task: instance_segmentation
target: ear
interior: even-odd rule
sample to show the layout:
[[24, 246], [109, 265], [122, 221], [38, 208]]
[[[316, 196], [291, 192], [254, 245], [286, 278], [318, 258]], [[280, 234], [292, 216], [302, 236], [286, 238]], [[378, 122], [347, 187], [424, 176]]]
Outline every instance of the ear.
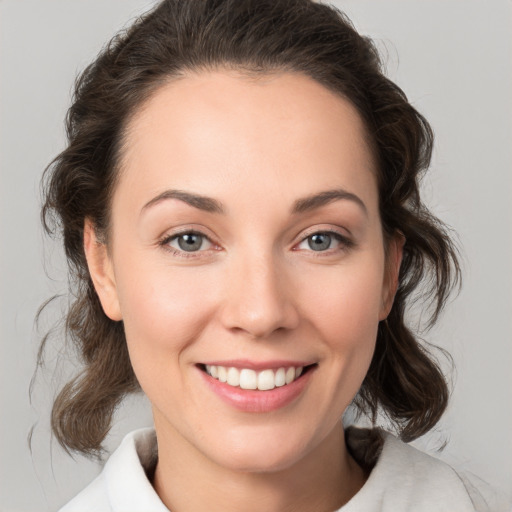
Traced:
[[90, 219], [86, 219], [84, 225], [84, 250], [90, 275], [99, 298], [105, 313], [111, 320], [118, 321], [122, 320], [122, 316], [119, 303], [113, 265], [105, 243], [99, 241], [93, 224]]
[[386, 255], [385, 273], [383, 287], [381, 311], [380, 313], [379, 320], [383, 320], [386, 319], [390, 312], [393, 304], [395, 295], [398, 287], [398, 281], [403, 252], [403, 248], [406, 240], [404, 235], [400, 232], [396, 232], [388, 244]]

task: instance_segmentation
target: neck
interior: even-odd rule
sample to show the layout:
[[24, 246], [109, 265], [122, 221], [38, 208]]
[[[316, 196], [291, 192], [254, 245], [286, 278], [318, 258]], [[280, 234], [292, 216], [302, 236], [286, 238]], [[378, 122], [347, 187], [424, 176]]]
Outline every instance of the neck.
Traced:
[[157, 431], [159, 454], [153, 485], [164, 504], [173, 512], [197, 512], [207, 510], [214, 512], [229, 512], [242, 510], [249, 512], [264, 510], [268, 512], [304, 512], [314, 510], [320, 512], [331, 512], [343, 506], [363, 485], [366, 477], [363, 471], [349, 455], [346, 448], [343, 429], [340, 422], [320, 445], [290, 467], [279, 471], [254, 473], [234, 471], [219, 465], [198, 452], [189, 444], [174, 442], [172, 433]]

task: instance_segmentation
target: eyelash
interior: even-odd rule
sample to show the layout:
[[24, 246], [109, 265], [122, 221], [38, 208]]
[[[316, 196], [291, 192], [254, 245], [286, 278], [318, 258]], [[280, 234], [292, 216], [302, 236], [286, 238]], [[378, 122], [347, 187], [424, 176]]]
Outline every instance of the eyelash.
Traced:
[[327, 235], [340, 244], [340, 246], [334, 250], [330, 248], [324, 251], [315, 251], [311, 249], [307, 252], [311, 252], [314, 257], [321, 257], [329, 255], [332, 255], [333, 251], [338, 252], [345, 252], [351, 249], [355, 246], [355, 242], [344, 235], [336, 231], [332, 230], [317, 230], [306, 234], [297, 245], [300, 245], [305, 242], [310, 238], [316, 235]]
[[[158, 243], [163, 249], [178, 257], [185, 258], [195, 258], [200, 257], [200, 254], [205, 250], [191, 251], [189, 252], [171, 247], [169, 244], [173, 241], [186, 235], [195, 235], [207, 240], [212, 245], [217, 245], [206, 235], [200, 231], [190, 230], [181, 232], [163, 237]], [[306, 234], [297, 245], [302, 244], [314, 235], [328, 235], [338, 242], [343, 247], [336, 249], [336, 252], [341, 251], [347, 251], [353, 248], [355, 245], [354, 241], [334, 230], [319, 230]], [[309, 252], [313, 253], [315, 257], [321, 257], [327, 254], [332, 254], [332, 249], [328, 249], [324, 251], [315, 251], [311, 249]]]
[[199, 236], [206, 240], [210, 243], [215, 246], [215, 244], [208, 236], [203, 233], [199, 231], [191, 230], [187, 230], [181, 232], [166, 236], [159, 241], [158, 244], [160, 246], [165, 250], [178, 257], [185, 258], [194, 258], [199, 257], [200, 253], [205, 251], [191, 251], [189, 252], [171, 247], [169, 244], [173, 241], [178, 239], [186, 235], [194, 235]]

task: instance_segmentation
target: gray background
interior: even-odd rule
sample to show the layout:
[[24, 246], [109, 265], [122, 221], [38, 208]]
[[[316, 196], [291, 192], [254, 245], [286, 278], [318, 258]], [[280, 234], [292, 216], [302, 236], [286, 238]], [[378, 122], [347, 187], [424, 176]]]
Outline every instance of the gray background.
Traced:
[[[461, 468], [474, 472], [512, 496], [512, 276], [512, 121], [512, 42], [512, 2], [508, 0], [415, 0], [353, 0], [335, 3], [350, 15], [359, 30], [376, 38], [386, 57], [389, 76], [400, 84], [414, 105], [433, 123], [437, 142], [432, 171], [424, 183], [424, 194], [435, 213], [456, 228], [464, 249], [465, 287], [427, 339], [451, 351], [456, 363], [455, 386], [451, 406], [439, 428], [417, 444], [430, 451], [446, 440], [449, 444], [440, 456]], [[149, 0], [0, 0], [0, 414], [0, 511], [54, 511], [96, 475], [100, 467], [81, 458], [71, 459], [51, 441], [47, 414], [58, 382], [73, 370], [72, 365], [55, 365], [59, 360], [59, 346], [50, 349], [47, 369], [38, 375], [32, 406], [27, 397], [40, 335], [54, 323], [66, 301], [54, 303], [43, 317], [39, 331], [33, 325], [38, 306], [49, 296], [66, 290], [65, 268], [59, 246], [43, 239], [38, 217], [40, 176], [43, 168], [64, 146], [63, 121], [75, 75], [88, 63], [113, 33], [153, 3]], [[134, 398], [121, 409], [107, 445], [114, 448], [127, 430], [151, 423], [148, 406], [142, 398]], [[25, 439], [34, 423], [33, 449], [30, 453]]]

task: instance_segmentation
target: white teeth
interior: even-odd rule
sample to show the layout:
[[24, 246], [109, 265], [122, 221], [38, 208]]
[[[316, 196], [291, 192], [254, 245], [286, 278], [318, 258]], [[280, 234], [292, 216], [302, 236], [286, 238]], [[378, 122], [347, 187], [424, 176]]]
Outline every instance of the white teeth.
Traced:
[[240, 372], [235, 368], [232, 367], [228, 369], [227, 374], [227, 383], [230, 385], [235, 387], [240, 385]]
[[253, 390], [257, 389], [257, 375], [255, 371], [250, 369], [242, 369], [240, 372], [240, 382], [239, 384], [242, 389]]
[[219, 366], [217, 367], [218, 375], [218, 380], [221, 382], [226, 382], [227, 380], [227, 371], [225, 367]]
[[275, 378], [275, 383], [276, 387], [280, 387], [285, 385], [286, 383], [286, 372], [285, 368], [280, 368], [276, 371]]
[[251, 369], [239, 369], [232, 367], [227, 367], [212, 365], [206, 365], [206, 372], [215, 379], [234, 387], [240, 387], [241, 389], [266, 391], [289, 384], [301, 376], [303, 372], [303, 367], [282, 367], [276, 370], [268, 369], [257, 372]]
[[274, 389], [275, 385], [275, 378], [273, 370], [269, 370], [261, 371], [258, 375], [258, 389], [262, 391]]

